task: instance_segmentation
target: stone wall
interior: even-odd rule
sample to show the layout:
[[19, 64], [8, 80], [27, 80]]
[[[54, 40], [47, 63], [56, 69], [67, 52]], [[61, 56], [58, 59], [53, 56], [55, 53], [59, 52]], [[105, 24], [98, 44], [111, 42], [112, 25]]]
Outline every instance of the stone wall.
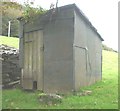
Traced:
[[19, 50], [12, 47], [10, 47], [6, 45], [0, 45], [0, 54], [2, 57], [2, 86], [4, 87], [8, 85], [10, 83], [15, 81], [20, 80], [20, 75], [19, 60]]

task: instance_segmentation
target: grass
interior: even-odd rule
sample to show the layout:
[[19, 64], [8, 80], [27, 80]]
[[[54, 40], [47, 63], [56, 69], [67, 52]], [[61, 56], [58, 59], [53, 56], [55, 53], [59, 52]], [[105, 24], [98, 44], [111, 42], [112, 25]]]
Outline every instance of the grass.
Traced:
[[0, 36], [0, 44], [4, 44], [12, 47], [19, 48], [19, 39], [14, 37], [12, 37]]
[[2, 98], [2, 90], [0, 90], [0, 111], [2, 108], [2, 100], [1, 102]]
[[[83, 96], [79, 96], [71, 94], [65, 95], [61, 104], [53, 105], [51, 106], [41, 105], [38, 100], [39, 94], [42, 93], [38, 91], [32, 92], [26, 92], [18, 88], [16, 89], [3, 90], [2, 103], [3, 110], [4, 109], [44, 109], [118, 109], [118, 55], [117, 53], [103, 50], [103, 64], [102, 81], [98, 82], [95, 84], [88, 87], [85, 87], [80, 90], [84, 91], [82, 90], [88, 90], [92, 91], [92, 93], [91, 95]], [[5, 41], [6, 40], [8, 39], [3, 37]], [[7, 43], [9, 44], [10, 43], [6, 41], [6, 43]], [[12, 42], [14, 43], [13, 40]], [[15, 47], [17, 46], [16, 44]], [[17, 41], [18, 43], [18, 40]]]
[[65, 96], [64, 95], [63, 101], [61, 104], [50, 106], [45, 106], [41, 105], [38, 101], [38, 97], [40, 93], [41, 92], [35, 91], [37, 92], [26, 92], [19, 89], [17, 89], [3, 90], [3, 99], [2, 97], [3, 103], [3, 109], [9, 108], [14, 109], [42, 109], [40, 108], [45, 109], [118, 109], [118, 63], [117, 65], [118, 58], [117, 60], [118, 56], [117, 53], [103, 50], [103, 77], [102, 81], [98, 82], [95, 84], [88, 87], [83, 88], [80, 90], [88, 90], [92, 91], [92, 93], [91, 95], [83, 96], [78, 97], [80, 96], [70, 94]]

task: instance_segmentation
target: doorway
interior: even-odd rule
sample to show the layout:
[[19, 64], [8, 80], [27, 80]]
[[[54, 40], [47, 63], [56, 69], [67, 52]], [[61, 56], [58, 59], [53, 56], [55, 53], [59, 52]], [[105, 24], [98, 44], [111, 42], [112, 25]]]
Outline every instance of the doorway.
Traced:
[[[43, 32], [42, 30], [38, 30], [36, 31], [35, 31], [24, 33], [24, 46], [23, 51], [24, 59], [23, 57], [24, 63], [23, 72], [22, 83], [23, 81], [22, 85], [24, 89], [34, 89], [43, 90]], [[35, 81], [37, 82], [34, 82]]]

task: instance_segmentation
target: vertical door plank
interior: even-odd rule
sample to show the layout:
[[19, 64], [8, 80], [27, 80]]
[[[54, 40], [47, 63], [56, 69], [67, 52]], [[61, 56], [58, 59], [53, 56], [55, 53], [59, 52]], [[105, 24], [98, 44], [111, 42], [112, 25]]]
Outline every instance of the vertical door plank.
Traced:
[[38, 55], [37, 59], [38, 57], [38, 68], [37, 66], [38, 72], [38, 90], [43, 90], [43, 32], [44, 31], [40, 30], [38, 32], [38, 42], [37, 40], [38, 47], [37, 49]]
[[23, 85], [22, 83], [24, 89], [32, 89], [33, 87], [33, 82], [32, 77], [33, 79], [32, 74], [32, 43], [31, 39], [32, 37], [32, 33], [25, 33], [24, 36], [24, 64], [23, 73], [23, 77], [22, 81]]
[[23, 75], [23, 82], [22, 80], [23, 84], [22, 84], [24, 89], [27, 89], [28, 85], [27, 87], [27, 79], [29, 75], [28, 74], [28, 63], [29, 65], [28, 60], [28, 44], [26, 42], [28, 39], [28, 34], [26, 32], [24, 35], [24, 62]]
[[35, 46], [37, 46], [36, 41], [36, 31], [34, 31], [33, 34], [33, 80], [36, 81], [37, 81], [37, 76], [36, 63], [37, 60], [36, 55], [36, 51], [37, 47]]
[[29, 70], [28, 74], [29, 74], [28, 82], [29, 84], [28, 85], [29, 89], [33, 89], [33, 82], [32, 69], [32, 56], [33, 58], [32, 49], [32, 33], [29, 33], [29, 41], [31, 42], [28, 42], [29, 47], [28, 51], [29, 49], [29, 53], [27, 54], [29, 54], [28, 58], [29, 62]]

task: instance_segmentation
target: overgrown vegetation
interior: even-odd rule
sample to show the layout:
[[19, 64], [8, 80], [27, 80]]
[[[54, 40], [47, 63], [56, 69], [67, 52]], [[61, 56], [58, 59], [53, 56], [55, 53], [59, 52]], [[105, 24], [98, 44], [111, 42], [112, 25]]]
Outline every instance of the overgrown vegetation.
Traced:
[[33, 8], [31, 5], [31, 4], [26, 3], [24, 6], [24, 10], [22, 14], [22, 19], [26, 21], [26, 22], [35, 18], [35, 16], [40, 15], [46, 12], [46, 10], [45, 10], [40, 6], [37, 8]]
[[1, 6], [2, 12], [2, 35], [7, 36], [8, 32], [8, 22], [11, 21], [11, 36], [13, 36], [17, 37], [18, 35], [18, 22], [16, 18], [22, 15], [22, 6], [20, 4], [13, 2], [14, 3], [10, 2], [2, 2], [2, 8]]
[[81, 88], [79, 92], [78, 93], [88, 90], [92, 92], [90, 95], [80, 96], [76, 94], [73, 95], [73, 94], [64, 95], [61, 104], [57, 104], [49, 106], [40, 104], [38, 98], [41, 93], [42, 92], [37, 91], [33, 92], [27, 92], [22, 90], [18, 88], [17, 89], [3, 90], [3, 99], [2, 97], [3, 103], [3, 109], [9, 109], [7, 108], [14, 109], [54, 109], [118, 109], [118, 62], [117, 64], [118, 58], [118, 54], [114, 52], [110, 51], [103, 50], [103, 64], [102, 81], [100, 81], [95, 84], [88, 87]]
[[11, 32], [10, 36], [17, 37], [18, 37], [19, 23], [17, 19], [17, 18], [22, 17], [22, 19], [26, 20], [24, 21], [29, 21], [29, 19], [33, 19], [33, 17], [35, 17], [37, 15], [44, 13], [45, 11], [41, 6], [37, 8], [34, 8], [32, 5], [32, 4], [26, 2], [24, 5], [19, 4], [15, 2], [2, 2], [2, 7], [0, 8], [2, 12], [2, 34], [3, 36], [7, 36], [8, 32], [8, 22], [11, 21]]

